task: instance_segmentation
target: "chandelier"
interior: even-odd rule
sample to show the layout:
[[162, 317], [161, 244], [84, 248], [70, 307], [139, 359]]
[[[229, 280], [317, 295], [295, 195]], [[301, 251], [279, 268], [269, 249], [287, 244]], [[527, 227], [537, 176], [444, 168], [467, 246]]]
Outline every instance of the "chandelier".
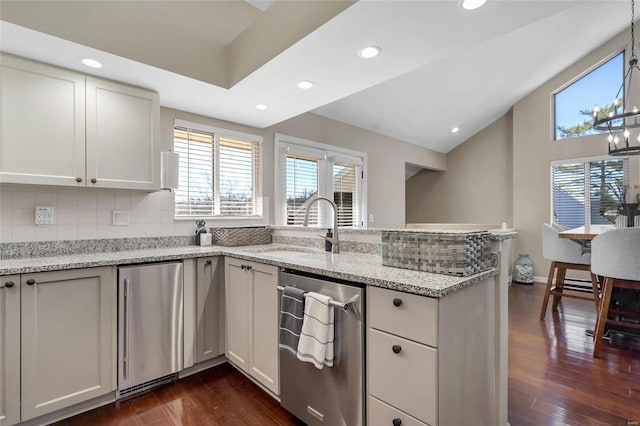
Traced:
[[631, 130], [640, 127], [640, 111], [636, 105], [631, 108], [627, 107], [627, 103], [630, 99], [630, 95], [634, 70], [640, 71], [635, 51], [634, 14], [635, 1], [631, 0], [631, 55], [628, 62], [629, 67], [624, 76], [622, 84], [613, 102], [609, 107], [602, 109], [595, 107], [593, 111], [593, 129], [608, 132], [608, 149], [609, 155], [616, 156], [636, 155], [640, 154], [640, 131], [635, 141], [631, 142]]

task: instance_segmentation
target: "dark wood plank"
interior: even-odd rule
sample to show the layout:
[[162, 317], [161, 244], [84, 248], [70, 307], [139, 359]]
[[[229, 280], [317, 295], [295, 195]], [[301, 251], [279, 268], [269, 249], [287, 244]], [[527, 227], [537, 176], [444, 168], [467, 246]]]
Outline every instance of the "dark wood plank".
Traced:
[[[628, 426], [640, 423], [640, 347], [603, 343], [600, 360], [592, 358], [593, 340], [583, 332], [595, 327], [595, 311], [593, 302], [563, 298], [556, 312], [548, 312], [544, 321], [539, 321], [539, 311], [544, 293], [544, 286], [538, 284], [531, 286], [513, 285], [509, 290], [509, 420], [512, 426], [568, 425], [597, 425]], [[283, 409], [277, 402], [230, 365], [225, 364], [186, 378], [133, 399], [108, 405], [57, 423], [58, 426], [110, 425], [125, 426], [193, 426], [218, 425], [241, 426], [299, 426], [303, 424]]]
[[509, 420], [512, 426], [527, 425], [617, 425], [626, 426], [640, 424], [640, 376], [637, 372], [640, 361], [640, 351], [632, 344], [626, 345], [602, 343], [601, 359], [593, 359], [593, 339], [585, 334], [585, 330], [595, 328], [596, 314], [592, 302], [563, 298], [557, 312], [547, 313], [545, 320], [540, 321], [537, 312], [543, 301], [544, 289], [543, 285], [525, 286], [513, 284], [509, 290]]

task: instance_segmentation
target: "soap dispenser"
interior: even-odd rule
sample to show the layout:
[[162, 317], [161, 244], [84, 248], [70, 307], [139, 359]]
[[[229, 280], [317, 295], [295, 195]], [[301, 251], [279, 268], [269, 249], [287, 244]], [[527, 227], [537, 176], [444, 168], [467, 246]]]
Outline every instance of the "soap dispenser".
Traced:
[[332, 250], [332, 246], [333, 244], [329, 239], [333, 237], [333, 234], [331, 229], [329, 228], [327, 231], [326, 235], [327, 239], [325, 239], [325, 251], [327, 252], [331, 252]]

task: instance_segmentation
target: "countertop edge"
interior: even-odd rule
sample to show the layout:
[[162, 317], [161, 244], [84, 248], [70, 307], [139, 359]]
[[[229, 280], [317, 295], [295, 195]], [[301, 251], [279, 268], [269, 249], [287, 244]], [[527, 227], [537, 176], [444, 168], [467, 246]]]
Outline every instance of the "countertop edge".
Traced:
[[[70, 255], [34, 258], [13, 259], [1, 261], [6, 264], [24, 262], [26, 265], [6, 267], [0, 264], [0, 276], [34, 273], [108, 266], [123, 265], [190, 259], [211, 256], [228, 256], [251, 261], [255, 261], [270, 265], [323, 275], [328, 277], [342, 279], [362, 284], [436, 298], [440, 298], [495, 276], [498, 272], [496, 268], [465, 277], [458, 277], [408, 270], [380, 265], [393, 274], [394, 269], [420, 277], [425, 281], [442, 279], [455, 282], [443, 288], [438, 288], [398, 281], [369, 274], [358, 274], [347, 271], [340, 271], [278, 259], [268, 256], [268, 252], [248, 252], [246, 247], [228, 247], [212, 246], [208, 247], [192, 246], [158, 249], [149, 249], [77, 255]], [[372, 255], [352, 253], [349, 255], [362, 256], [369, 259]], [[103, 257], [94, 260], [88, 259], [91, 255]]]

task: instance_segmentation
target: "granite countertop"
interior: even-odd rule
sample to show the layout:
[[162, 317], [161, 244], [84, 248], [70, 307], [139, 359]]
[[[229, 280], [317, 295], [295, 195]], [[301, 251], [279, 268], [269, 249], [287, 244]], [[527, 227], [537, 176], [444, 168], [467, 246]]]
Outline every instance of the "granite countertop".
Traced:
[[494, 276], [498, 270], [493, 269], [467, 277], [458, 277], [383, 266], [379, 255], [343, 252], [337, 255], [307, 248], [273, 244], [259, 246], [231, 247], [209, 246], [211, 247], [188, 246], [146, 249], [57, 256], [0, 260], [0, 275], [6, 275], [116, 265], [121, 265], [193, 258], [216, 255], [226, 255], [248, 260], [351, 281], [369, 285], [437, 298], [442, 297]]

